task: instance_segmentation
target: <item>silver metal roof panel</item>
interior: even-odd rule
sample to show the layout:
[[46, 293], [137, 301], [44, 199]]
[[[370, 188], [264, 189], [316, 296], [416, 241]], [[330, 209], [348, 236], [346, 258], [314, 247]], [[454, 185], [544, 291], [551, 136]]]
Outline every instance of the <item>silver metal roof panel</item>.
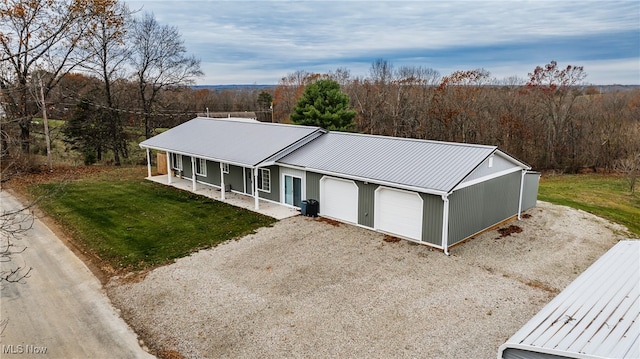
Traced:
[[268, 159], [272, 159], [275, 155], [297, 143], [324, 132], [325, 131], [317, 127], [299, 126], [256, 122], [252, 120], [235, 118], [214, 119], [210, 118], [195, 118], [158, 135], [144, 141], [140, 145], [141, 147], [173, 152], [247, 166], [255, 166]]
[[454, 143], [337, 132], [331, 132], [321, 136], [305, 146], [282, 158], [277, 163], [302, 167], [312, 170], [340, 174], [352, 177], [415, 188], [420, 188], [435, 192], [449, 192], [481, 163], [496, 150], [495, 146]]
[[523, 358], [535, 357], [535, 353], [542, 353], [567, 358], [640, 358], [640, 240], [627, 240], [618, 243], [600, 258], [549, 303], [505, 343], [499, 349], [497, 358], [510, 357], [509, 351]]

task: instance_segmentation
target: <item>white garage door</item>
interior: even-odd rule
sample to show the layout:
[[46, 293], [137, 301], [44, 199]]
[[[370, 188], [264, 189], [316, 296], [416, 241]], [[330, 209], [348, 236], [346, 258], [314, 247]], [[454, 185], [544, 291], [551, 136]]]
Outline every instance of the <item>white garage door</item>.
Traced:
[[420, 241], [422, 237], [422, 227], [423, 203], [422, 199], [418, 193], [394, 189], [384, 187], [380, 187], [376, 190], [375, 197], [375, 228], [388, 233]]
[[353, 181], [334, 178], [325, 176], [320, 181], [320, 214], [329, 217], [341, 220], [346, 222], [357, 223], [358, 215], [358, 187]]

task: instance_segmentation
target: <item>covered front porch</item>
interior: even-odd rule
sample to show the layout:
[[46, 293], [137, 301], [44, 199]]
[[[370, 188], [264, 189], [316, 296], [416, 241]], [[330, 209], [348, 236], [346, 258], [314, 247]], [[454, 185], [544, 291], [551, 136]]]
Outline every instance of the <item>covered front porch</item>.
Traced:
[[255, 199], [253, 196], [241, 194], [233, 192], [225, 192], [223, 200], [220, 188], [209, 185], [202, 184], [196, 182], [195, 192], [193, 189], [193, 181], [189, 179], [185, 179], [177, 177], [171, 177], [171, 183], [168, 183], [168, 176], [164, 174], [148, 177], [148, 180], [198, 194], [215, 200], [220, 201], [265, 215], [279, 220], [300, 214], [300, 212], [295, 208], [278, 204], [273, 202], [260, 199], [259, 209], [255, 209]]

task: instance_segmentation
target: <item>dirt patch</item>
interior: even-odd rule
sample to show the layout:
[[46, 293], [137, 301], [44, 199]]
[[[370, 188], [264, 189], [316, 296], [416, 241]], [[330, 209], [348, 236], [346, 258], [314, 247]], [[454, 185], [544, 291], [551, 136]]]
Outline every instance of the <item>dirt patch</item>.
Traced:
[[388, 246], [383, 234], [348, 225], [335, 226], [331, 221], [308, 220], [301, 216], [290, 218], [236, 241], [232, 241], [178, 260], [173, 264], [153, 270], [141, 281], [133, 283], [112, 280], [107, 287], [108, 293], [130, 324], [160, 356], [175, 352], [187, 358], [316, 357], [372, 357], [495, 358], [497, 348], [560, 291], [623, 236], [624, 228], [584, 212], [540, 202], [538, 207], [530, 210], [531, 218], [516, 223], [522, 230], [495, 242], [493, 232], [486, 232], [455, 248], [449, 256], [425, 246], [402, 240]]
[[335, 227], [339, 227], [342, 223], [338, 221], [329, 218], [321, 217], [316, 217], [316, 221], [324, 223], [329, 224]]
[[498, 229], [497, 231], [500, 233], [500, 238], [503, 238], [511, 235], [515, 233], [520, 233], [524, 230], [522, 228], [516, 225], [510, 225], [510, 226]]
[[400, 239], [400, 238], [388, 235], [384, 235], [383, 239], [385, 242], [392, 243], [396, 243], [401, 241], [403, 239]]

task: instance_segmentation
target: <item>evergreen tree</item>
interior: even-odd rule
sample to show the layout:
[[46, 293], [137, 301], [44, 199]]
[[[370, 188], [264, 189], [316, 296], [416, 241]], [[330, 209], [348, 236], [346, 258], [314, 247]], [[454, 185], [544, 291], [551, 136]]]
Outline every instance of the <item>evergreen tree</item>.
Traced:
[[290, 118], [296, 124], [321, 127], [328, 130], [348, 131], [354, 127], [353, 120], [357, 112], [349, 108], [350, 99], [348, 95], [344, 93], [340, 90], [340, 86], [336, 81], [329, 79], [321, 79], [308, 85], [294, 108]]

